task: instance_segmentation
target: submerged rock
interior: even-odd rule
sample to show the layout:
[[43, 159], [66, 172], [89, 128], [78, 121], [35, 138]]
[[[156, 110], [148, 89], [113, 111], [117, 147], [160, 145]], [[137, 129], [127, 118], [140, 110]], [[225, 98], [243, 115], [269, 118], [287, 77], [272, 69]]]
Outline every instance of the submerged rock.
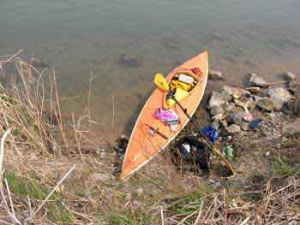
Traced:
[[250, 75], [249, 82], [250, 86], [265, 87], [267, 87], [268, 86], [266, 81], [261, 77], [254, 73], [251, 73]]
[[142, 60], [137, 58], [138, 57], [132, 57], [125, 54], [121, 54], [119, 58], [118, 63], [123, 66], [132, 67], [140, 67], [142, 64]]
[[284, 88], [280, 87], [276, 88], [271, 88], [268, 90], [268, 94], [270, 97], [275, 106], [276, 109], [279, 110], [282, 108], [283, 104], [291, 100], [292, 96], [289, 91]]
[[209, 70], [208, 78], [211, 80], [225, 80], [224, 76], [222, 72], [217, 70]]
[[285, 80], [290, 81], [294, 81], [296, 79], [296, 75], [294, 73], [290, 72], [284, 72], [282, 75]]
[[40, 59], [35, 57], [32, 57], [30, 60], [31, 65], [35, 67], [44, 68], [49, 68], [49, 64], [46, 63]]

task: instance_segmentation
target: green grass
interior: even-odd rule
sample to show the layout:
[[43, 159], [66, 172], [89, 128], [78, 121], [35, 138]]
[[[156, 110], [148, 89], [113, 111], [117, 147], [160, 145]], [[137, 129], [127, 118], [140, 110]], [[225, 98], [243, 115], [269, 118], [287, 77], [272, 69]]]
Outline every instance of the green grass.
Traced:
[[126, 209], [128, 210], [124, 210], [117, 212], [117, 211], [109, 213], [106, 217], [105, 215], [105, 220], [111, 225], [145, 225], [153, 223], [158, 219], [154, 217], [149, 215], [148, 213], [143, 210], [139, 209], [133, 210], [135, 209]]
[[16, 194], [22, 196], [28, 196], [32, 199], [35, 199], [42, 200], [46, 197], [48, 192], [49, 192], [47, 188], [41, 185], [34, 179], [29, 179], [24, 177], [18, 176], [13, 172], [6, 171], [5, 175], [5, 179], [6, 178], [11, 191]]
[[204, 194], [202, 191], [196, 191], [180, 198], [180, 200], [174, 200], [175, 204], [173, 205], [170, 203], [172, 206], [168, 209], [168, 213], [171, 214], [179, 214], [183, 216], [185, 215], [186, 216], [192, 213], [196, 210], [198, 210], [201, 204], [203, 204], [203, 200]]
[[[37, 200], [44, 200], [47, 196], [50, 191], [49, 189], [39, 183], [36, 179], [32, 178], [27, 178], [19, 176], [13, 172], [7, 171], [5, 174], [5, 178], [7, 179], [9, 187], [11, 192], [21, 197], [29, 197], [32, 201]], [[74, 220], [74, 216], [62, 205], [62, 195], [55, 193], [48, 199], [52, 202], [46, 203], [48, 204], [47, 211], [47, 215], [50, 220], [58, 224], [72, 224]]]
[[47, 209], [48, 214], [48, 218], [52, 221], [58, 224], [66, 225], [73, 224], [74, 220], [74, 218], [73, 214], [68, 211], [63, 205], [61, 201], [58, 201], [50, 203]]
[[287, 157], [281, 156], [279, 156], [274, 158], [272, 164], [272, 168], [275, 173], [279, 175], [284, 176], [300, 175], [300, 168], [294, 167], [292, 166]]

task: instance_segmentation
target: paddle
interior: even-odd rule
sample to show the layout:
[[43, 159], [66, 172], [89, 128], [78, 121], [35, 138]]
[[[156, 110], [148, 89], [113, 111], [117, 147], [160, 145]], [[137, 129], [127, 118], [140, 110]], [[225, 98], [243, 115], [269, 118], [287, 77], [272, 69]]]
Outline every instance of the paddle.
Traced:
[[151, 126], [150, 125], [145, 123], [146, 126], [150, 128], [149, 129], [154, 133], [152, 134], [157, 134], [161, 137], [166, 140], [168, 140], [168, 137], [159, 131], [158, 128], [155, 128]]

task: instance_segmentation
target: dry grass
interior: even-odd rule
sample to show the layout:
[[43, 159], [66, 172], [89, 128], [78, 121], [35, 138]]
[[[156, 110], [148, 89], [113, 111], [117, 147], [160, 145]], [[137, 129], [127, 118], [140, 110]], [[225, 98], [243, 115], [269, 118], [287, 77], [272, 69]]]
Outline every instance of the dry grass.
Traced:
[[[193, 175], [183, 175], [176, 170], [167, 155], [162, 154], [154, 160], [139, 173], [133, 176], [129, 182], [125, 183], [121, 182], [112, 175], [114, 159], [114, 154], [111, 147], [103, 145], [103, 139], [96, 133], [89, 131], [92, 116], [89, 109], [81, 116], [72, 115], [66, 118], [61, 108], [55, 73], [51, 71], [40, 71], [17, 55], [1, 62], [3, 72], [8, 64], [16, 68], [17, 81], [8, 89], [0, 88], [0, 111], [1, 115], [0, 126], [1, 139], [0, 166], [4, 171], [0, 188], [0, 224], [68, 224], [85, 225], [89, 224], [110, 225], [154, 225], [161, 224], [165, 225], [202, 224], [238, 224], [242, 225], [259, 224], [288, 224], [293, 225], [299, 223], [300, 208], [299, 177], [290, 172], [288, 177], [273, 178], [251, 189], [217, 188], [213, 186], [206, 180]], [[259, 199], [252, 196], [259, 194]], [[88, 98], [92, 95], [89, 91]]]
[[[206, 224], [213, 225], [218, 224], [222, 225], [227, 224], [252, 225], [256, 224], [273, 225], [278, 224], [286, 225], [299, 224], [300, 220], [300, 180], [293, 177], [291, 177], [283, 181], [287, 183], [283, 185], [281, 180], [280, 185], [276, 184], [280, 178], [274, 178], [269, 180], [266, 184], [265, 189], [245, 192], [229, 192], [225, 190], [205, 196], [198, 202], [198, 206], [192, 205], [196, 199], [195, 200], [180, 206], [176, 205], [182, 212], [181, 214], [177, 213], [172, 216], [172, 207], [170, 210], [169, 223], [165, 224], [200, 224]], [[262, 199], [257, 201], [245, 201], [244, 196], [257, 193], [261, 193]], [[187, 214], [184, 210], [193, 211]]]

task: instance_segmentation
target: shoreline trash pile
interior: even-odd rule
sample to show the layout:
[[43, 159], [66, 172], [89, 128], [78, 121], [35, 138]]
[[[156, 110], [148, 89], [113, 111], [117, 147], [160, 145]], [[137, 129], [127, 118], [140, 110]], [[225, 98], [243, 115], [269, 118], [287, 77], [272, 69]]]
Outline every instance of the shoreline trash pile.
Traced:
[[295, 75], [291, 73], [287, 73], [286, 82], [268, 83], [261, 77], [253, 73], [249, 78], [248, 85], [243, 88], [225, 85], [219, 90], [213, 91], [209, 99], [207, 107], [211, 117], [211, 126], [217, 130], [221, 130], [226, 133], [231, 134], [241, 133], [247, 131], [255, 129], [261, 125], [262, 125], [266, 116], [272, 117], [273, 113], [279, 112], [290, 113], [289, 104], [296, 99], [296, 91], [291, 89], [291, 86], [296, 87]]

